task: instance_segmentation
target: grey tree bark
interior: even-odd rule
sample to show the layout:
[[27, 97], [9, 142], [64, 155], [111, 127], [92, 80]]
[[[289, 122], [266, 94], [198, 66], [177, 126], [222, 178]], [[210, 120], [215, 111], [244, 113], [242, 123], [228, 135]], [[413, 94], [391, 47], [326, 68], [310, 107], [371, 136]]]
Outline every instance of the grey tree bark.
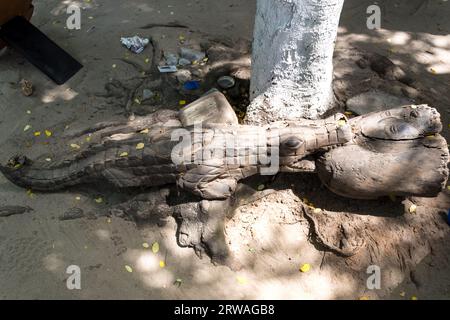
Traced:
[[334, 96], [332, 88], [333, 71], [332, 60], [339, 19], [344, 0], [258, 0], [254, 32], [251, 87], [251, 103], [247, 112], [247, 123], [252, 124], [260, 124], [280, 120], [295, 120], [301, 118], [317, 119], [334, 105]]

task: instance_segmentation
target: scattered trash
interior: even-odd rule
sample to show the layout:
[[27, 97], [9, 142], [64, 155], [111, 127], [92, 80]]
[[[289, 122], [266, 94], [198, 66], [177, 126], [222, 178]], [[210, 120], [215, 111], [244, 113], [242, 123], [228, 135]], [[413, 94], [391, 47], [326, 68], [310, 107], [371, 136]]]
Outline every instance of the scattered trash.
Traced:
[[152, 245], [152, 252], [155, 254], [159, 252], [160, 247], [158, 242], [154, 242]]
[[156, 95], [155, 94], [152, 90], [148, 89], [144, 89], [143, 91], [142, 100], [144, 101], [152, 98]]
[[176, 66], [158, 66], [158, 69], [160, 73], [170, 73], [177, 72], [178, 70]]
[[133, 270], [129, 265], [125, 265], [125, 268], [127, 272], [132, 273], [133, 271]]
[[178, 63], [178, 57], [177, 55], [172, 53], [167, 53], [169, 54], [165, 55], [166, 65], [171, 66], [176, 66]]
[[199, 61], [204, 59], [206, 56], [207, 55], [203, 52], [202, 52], [187, 48], [181, 48], [180, 51], [180, 57], [188, 60], [192, 63], [195, 61]]
[[447, 222], [450, 227], [450, 209], [447, 213]]
[[182, 66], [186, 66], [191, 64], [191, 61], [187, 59], [183, 58], [180, 58], [178, 61], [178, 65]]
[[0, 207], [0, 217], [8, 217], [13, 215], [22, 214], [30, 212], [34, 210], [30, 207], [26, 206], [4, 206]]
[[303, 264], [300, 268], [299, 270], [303, 273], [309, 272], [311, 268], [311, 265], [309, 264]]
[[138, 143], [136, 146], [136, 150], [140, 150], [144, 148], [145, 146], [145, 144], [143, 143]]
[[142, 38], [138, 36], [133, 36], [135, 37], [122, 37], [120, 40], [122, 44], [123, 45], [133, 52], [137, 54], [139, 54], [144, 51], [145, 48], [149, 43], [150, 42], [148, 38]]
[[183, 88], [187, 90], [196, 90], [200, 88], [200, 82], [195, 80], [196, 81], [188, 81], [184, 83]]
[[31, 81], [24, 79], [23, 79], [20, 81], [22, 94], [25, 96], [30, 96], [33, 94], [34, 90], [33, 86]]
[[223, 76], [219, 78], [218, 77], [217, 84], [223, 89], [229, 89], [235, 86], [235, 80], [233, 77], [229, 76]]
[[84, 211], [80, 208], [74, 207], [69, 209], [57, 218], [62, 221], [68, 220], [72, 220], [77, 219], [84, 217]]

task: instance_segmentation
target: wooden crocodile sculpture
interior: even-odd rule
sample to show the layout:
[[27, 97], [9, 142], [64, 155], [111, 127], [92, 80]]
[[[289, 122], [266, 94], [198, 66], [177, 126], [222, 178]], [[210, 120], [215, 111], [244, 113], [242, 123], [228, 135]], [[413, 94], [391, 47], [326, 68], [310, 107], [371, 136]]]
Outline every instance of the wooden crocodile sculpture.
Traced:
[[[238, 187], [237, 181], [255, 174], [274, 174], [278, 172], [317, 172], [320, 179], [333, 192], [347, 197], [367, 199], [394, 195], [436, 196], [447, 183], [449, 153], [446, 141], [439, 133], [442, 129], [439, 112], [425, 105], [407, 106], [348, 119], [340, 113], [324, 120], [302, 120], [295, 122], [276, 122], [264, 127], [240, 125], [231, 107], [220, 92], [212, 92], [180, 111], [164, 110], [126, 122], [101, 123], [93, 128], [68, 134], [64, 143], [68, 148], [76, 146], [71, 152], [64, 150], [51, 163], [33, 161], [23, 156], [16, 156], [0, 169], [7, 178], [17, 185], [35, 190], [50, 191], [81, 184], [107, 181], [120, 188], [137, 187], [157, 187], [125, 204], [112, 209], [112, 213], [119, 215], [131, 215], [138, 219], [156, 218], [161, 219], [171, 215], [179, 221], [178, 238], [181, 245], [193, 247], [198, 253], [207, 252], [214, 262], [233, 266], [235, 262], [231, 257], [223, 232], [225, 218], [240, 202], [232, 196]], [[179, 193], [180, 189], [191, 192]]]

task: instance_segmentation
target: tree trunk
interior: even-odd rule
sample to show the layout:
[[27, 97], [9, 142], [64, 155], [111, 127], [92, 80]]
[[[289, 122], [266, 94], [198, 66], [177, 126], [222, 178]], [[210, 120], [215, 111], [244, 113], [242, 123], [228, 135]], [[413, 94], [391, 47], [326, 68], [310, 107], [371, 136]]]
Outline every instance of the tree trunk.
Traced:
[[332, 87], [333, 69], [332, 60], [339, 19], [344, 0], [258, 0], [254, 34], [252, 66], [251, 91], [251, 103], [247, 112], [247, 122], [251, 124], [260, 124], [280, 120], [293, 120], [301, 118], [317, 119], [334, 105], [334, 97]]

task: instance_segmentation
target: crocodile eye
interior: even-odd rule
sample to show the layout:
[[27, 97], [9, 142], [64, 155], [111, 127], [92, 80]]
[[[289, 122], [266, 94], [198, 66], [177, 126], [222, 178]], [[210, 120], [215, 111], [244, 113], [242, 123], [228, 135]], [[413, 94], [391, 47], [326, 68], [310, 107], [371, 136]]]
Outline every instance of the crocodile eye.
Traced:
[[300, 139], [296, 137], [289, 137], [283, 142], [283, 146], [289, 149], [298, 149], [303, 143], [304, 142]]

